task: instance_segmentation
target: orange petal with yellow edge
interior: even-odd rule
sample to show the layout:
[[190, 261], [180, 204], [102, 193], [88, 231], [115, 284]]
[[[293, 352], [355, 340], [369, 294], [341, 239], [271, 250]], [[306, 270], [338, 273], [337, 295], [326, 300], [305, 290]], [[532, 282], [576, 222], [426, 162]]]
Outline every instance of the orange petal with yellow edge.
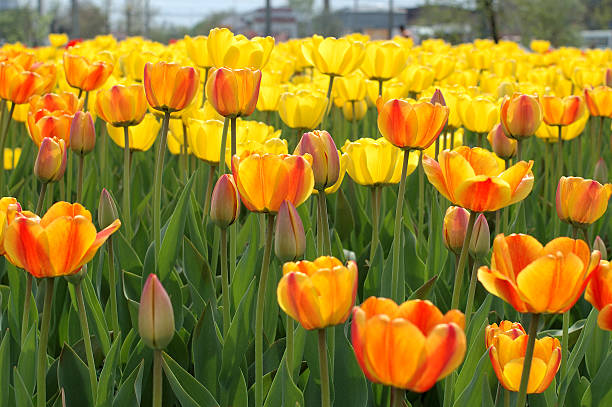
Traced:
[[465, 180], [457, 189], [455, 196], [458, 204], [467, 209], [477, 212], [483, 212], [494, 211], [508, 205], [510, 200], [511, 194], [509, 186], [506, 182], [496, 177], [493, 178], [482, 175]]
[[[524, 358], [519, 358], [513, 360], [504, 366], [503, 373], [504, 378], [507, 383], [510, 390], [515, 392], [519, 390], [523, 367]], [[540, 359], [533, 358], [530, 370], [527, 392], [529, 394], [536, 392], [546, 376], [547, 364]]]
[[89, 220], [80, 215], [75, 217], [59, 217], [54, 220], [45, 228], [44, 232], [48, 238], [49, 256], [54, 272], [54, 276], [69, 275], [77, 271], [81, 267], [81, 261], [96, 238], [96, 230], [93, 224]]

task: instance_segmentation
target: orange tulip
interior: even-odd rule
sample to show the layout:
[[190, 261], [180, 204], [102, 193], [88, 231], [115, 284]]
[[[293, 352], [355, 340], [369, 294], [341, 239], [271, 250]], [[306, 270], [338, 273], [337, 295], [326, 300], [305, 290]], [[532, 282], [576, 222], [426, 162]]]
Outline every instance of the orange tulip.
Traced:
[[584, 98], [591, 116], [595, 116], [612, 117], [612, 88], [605, 86], [600, 86], [590, 89], [585, 87], [584, 94]]
[[114, 67], [111, 63], [102, 60], [91, 62], [83, 56], [64, 53], [63, 57], [64, 67], [67, 82], [71, 86], [79, 89], [85, 92], [95, 90], [103, 86], [106, 81], [113, 71]]
[[30, 67], [30, 71], [39, 74], [42, 78], [43, 82], [40, 94], [44, 94], [50, 92], [56, 86], [57, 80], [57, 67], [54, 62], [49, 62], [45, 63], [37, 62]]
[[606, 211], [610, 197], [612, 194], [612, 184], [607, 184], [603, 185], [596, 181], [579, 177], [566, 177], [562, 176], [559, 181], [556, 194], [556, 207], [558, 216], [563, 221], [578, 226], [584, 226], [593, 223], [603, 216]]
[[354, 304], [357, 292], [357, 282], [358, 274], [356, 262], [349, 261], [345, 267], [336, 257], [322, 256], [313, 261], [288, 262], [283, 265], [283, 275], [277, 287], [277, 298], [280, 308], [291, 317], [300, 323], [306, 330], [321, 329], [330, 326], [344, 323], [347, 319]]
[[361, 306], [353, 307], [353, 318], [351, 330], [352, 341], [357, 361], [367, 378], [373, 382], [418, 392], [424, 392], [431, 388], [437, 381], [448, 375], [462, 363], [466, 349], [466, 340], [464, 331], [465, 317], [459, 310], [452, 310], [443, 315], [438, 308], [429, 301], [417, 300], [409, 300], [398, 306], [394, 301], [384, 298], [369, 297]]
[[28, 130], [30, 136], [35, 143], [39, 146], [45, 137], [61, 139], [66, 143], [66, 147], [69, 147], [70, 137], [70, 130], [73, 117], [74, 116], [60, 110], [50, 112], [43, 109], [33, 113], [29, 111], [27, 120]]
[[24, 70], [21, 66], [9, 63], [0, 63], [0, 98], [18, 104], [26, 103], [31, 96], [35, 94], [39, 94], [44, 90], [47, 83], [43, 77], [37, 73]]
[[464, 242], [470, 214], [468, 211], [461, 207], [453, 206], [449, 206], [446, 211], [443, 221], [443, 242], [447, 249], [458, 255], [460, 254]]
[[41, 219], [18, 214], [6, 230], [4, 238], [4, 246], [7, 258], [18, 267], [22, 268], [37, 278], [71, 275], [77, 273], [83, 265], [92, 259], [98, 249], [105, 241], [113, 233], [120, 227], [121, 222], [117, 219], [108, 227], [97, 233], [92, 221], [90, 212], [78, 203], [72, 204], [62, 201], [54, 204]]
[[14, 219], [18, 212], [21, 212], [21, 207], [15, 198], [11, 197], [2, 197], [0, 200], [0, 255], [4, 255], [5, 253], [3, 241], [4, 241], [4, 237], [5, 231], [8, 226]]
[[517, 147], [517, 141], [513, 139], [507, 137], [504, 129], [502, 124], [498, 122], [489, 133], [487, 139], [491, 146], [494, 153], [499, 157], [503, 159], [509, 159], [513, 157], [516, 153]]
[[102, 90], [98, 91], [96, 99], [96, 110], [100, 117], [105, 121], [116, 127], [134, 126], [138, 124], [143, 120], [147, 110], [147, 103], [143, 86], [139, 84], [135, 84], [130, 86], [116, 85], [107, 90]]
[[35, 95], [30, 98], [29, 105], [29, 112], [33, 113], [39, 110], [46, 110], [50, 112], [57, 111], [65, 111], [67, 114], [72, 115], [82, 108], [83, 101], [78, 98], [73, 92], [63, 92], [58, 94], [52, 93], [48, 93], [41, 96]]
[[546, 95], [539, 98], [542, 109], [543, 117], [544, 122], [549, 125], [562, 126], [570, 125], [579, 119], [584, 114], [585, 106], [583, 99], [579, 96], [574, 95], [563, 98], [556, 96]]
[[472, 148], [465, 146], [461, 146], [451, 151], [445, 150], [440, 153], [438, 162], [425, 154], [423, 158], [423, 164], [425, 172], [429, 180], [439, 192], [454, 204], [476, 212], [494, 211], [522, 200], [531, 192], [534, 180], [532, 170], [533, 161], [528, 162], [520, 161], [504, 171], [503, 163], [492, 153], [479, 147]]
[[276, 213], [284, 200], [288, 200], [296, 207], [303, 203], [311, 195], [314, 185], [314, 177], [311, 165], [312, 157], [308, 154], [303, 156], [266, 154], [261, 155], [256, 153], [251, 154], [245, 153], [239, 157], [235, 155], [232, 159], [232, 172], [242, 201], [248, 210], [255, 212]]
[[478, 271], [478, 278], [487, 291], [503, 299], [520, 312], [541, 313], [564, 313], [573, 306], [584, 290], [600, 260], [600, 251], [590, 252], [587, 244], [581, 240], [575, 240], [565, 237], [556, 238], [543, 247], [534, 237], [522, 234], [514, 234], [507, 236], [500, 234], [494, 239], [491, 267], [483, 266]]
[[225, 117], [231, 117], [248, 116], [252, 114], [256, 106], [258, 98], [260, 85], [262, 74], [260, 70], [247, 69], [233, 69], [223, 67], [216, 69], [211, 69], [206, 86], [206, 96], [217, 112]]
[[586, 289], [585, 294], [585, 299], [589, 302], [599, 311], [598, 320], [599, 327], [604, 330], [612, 331], [612, 270], [609, 261], [601, 260], [597, 268], [593, 273], [593, 276]]
[[[499, 329], [496, 324], [491, 325], [486, 328], [487, 347], [493, 368], [500, 383], [508, 390], [516, 392], [519, 390], [527, 344], [529, 336], [525, 334], [520, 324], [503, 320]], [[550, 337], [535, 340], [534, 351], [527, 389], [527, 393], [540, 393], [546, 390], [551, 383], [560, 367], [562, 350], [558, 339]]]
[[146, 97], [148, 102], [152, 108], [165, 112], [170, 112], [179, 111], [187, 107], [192, 101], [197, 92], [199, 84], [199, 74], [197, 70], [192, 67], [185, 67], [177, 64], [160, 61], [154, 64], [150, 63], [145, 64], [143, 79]]
[[540, 105], [536, 97], [523, 94], [516, 93], [509, 97], [505, 97], [502, 103], [500, 113], [500, 120], [504, 128], [506, 134], [510, 137], [516, 139], [520, 139], [533, 136], [541, 123], [542, 119], [542, 113]]

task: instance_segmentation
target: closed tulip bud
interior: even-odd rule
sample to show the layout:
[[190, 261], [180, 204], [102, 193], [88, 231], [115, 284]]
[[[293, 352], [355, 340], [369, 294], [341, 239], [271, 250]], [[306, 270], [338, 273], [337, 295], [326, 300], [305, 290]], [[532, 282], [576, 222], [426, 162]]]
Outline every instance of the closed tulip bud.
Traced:
[[138, 323], [138, 329], [142, 340], [145, 344], [153, 349], [163, 349], [170, 343], [174, 335], [174, 330], [175, 324], [172, 304], [168, 295], [161, 283], [155, 274], [150, 274], [145, 283], [143, 289], [139, 308]]
[[542, 111], [537, 98], [529, 95], [516, 93], [510, 97], [506, 97], [502, 103], [500, 113], [500, 119], [506, 133], [510, 137], [516, 139], [526, 138], [534, 135], [541, 123], [542, 119]]
[[70, 146], [71, 150], [80, 155], [85, 155], [94, 150], [96, 138], [94, 122], [90, 113], [89, 112], [77, 111], [75, 114], [70, 127]]
[[600, 158], [597, 162], [594, 169], [593, 178], [594, 180], [599, 182], [599, 183], [603, 184], [607, 183], [608, 179], [608, 174], [609, 174], [607, 165], [603, 158]]
[[469, 249], [469, 254], [475, 258], [481, 258], [485, 257], [488, 253], [490, 249], [490, 231], [487, 220], [483, 214], [480, 214], [476, 220], [474, 225], [473, 232], [470, 242]]
[[609, 200], [612, 193], [612, 184], [601, 184], [597, 181], [586, 179], [579, 177], [566, 177], [562, 176], [559, 181], [556, 194], [556, 205], [557, 213], [560, 219], [575, 226], [583, 227], [593, 223], [603, 216], [607, 209]]
[[467, 210], [461, 207], [451, 206], [447, 210], [444, 218], [443, 227], [443, 240], [447, 249], [456, 254], [460, 254], [465, 237], [470, 214]]
[[65, 144], [64, 140], [61, 139], [45, 137], [42, 141], [40, 147], [34, 166], [34, 172], [38, 179], [44, 183], [55, 182], [59, 180], [63, 177], [65, 171], [67, 158]]
[[517, 147], [517, 141], [507, 137], [503, 127], [501, 123], [497, 123], [489, 133], [487, 138], [491, 146], [494, 153], [499, 157], [503, 159], [509, 159], [515, 156]]
[[605, 260], [606, 259], [608, 259], [606, 246], [600, 236], [596, 236], [593, 243], [593, 250], [598, 250], [601, 254], [601, 258]]
[[442, 93], [440, 90], [441, 89], [436, 89], [431, 99], [431, 104], [435, 105], [436, 103], [442, 105], [442, 106], [446, 106], [446, 102]]
[[113, 223], [117, 219], [119, 218], [117, 209], [116, 204], [113, 198], [109, 192], [103, 187], [101, 194], [99, 202], [98, 211], [98, 223], [100, 228], [105, 228]]
[[306, 239], [302, 221], [294, 205], [289, 201], [284, 201], [280, 206], [276, 221], [275, 236], [275, 253], [278, 259], [283, 263], [290, 261], [295, 261], [302, 257], [304, 253], [306, 245]]
[[238, 216], [240, 208], [238, 191], [232, 175], [228, 174], [225, 174], [220, 177], [215, 186], [212, 193], [210, 213], [211, 219], [218, 227], [224, 229], [234, 223]]
[[312, 166], [314, 177], [314, 188], [318, 190], [322, 190], [336, 183], [340, 174], [340, 161], [336, 146], [330, 134], [324, 130], [314, 130], [303, 134], [294, 152], [295, 155], [303, 155], [307, 153], [311, 155], [313, 159]]
[[217, 112], [223, 116], [228, 117], [248, 116], [253, 113], [257, 103], [262, 75], [261, 71], [249, 69], [231, 69], [223, 67], [217, 69], [213, 69], [209, 75], [205, 91], [207, 98], [214, 107]]

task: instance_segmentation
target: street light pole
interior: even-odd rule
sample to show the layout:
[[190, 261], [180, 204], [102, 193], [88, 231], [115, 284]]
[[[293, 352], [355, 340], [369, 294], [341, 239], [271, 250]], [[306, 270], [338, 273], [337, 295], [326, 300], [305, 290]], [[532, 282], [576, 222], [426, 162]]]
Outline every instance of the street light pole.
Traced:
[[265, 34], [268, 36], [272, 35], [271, 22], [271, 0], [266, 0], [265, 21]]

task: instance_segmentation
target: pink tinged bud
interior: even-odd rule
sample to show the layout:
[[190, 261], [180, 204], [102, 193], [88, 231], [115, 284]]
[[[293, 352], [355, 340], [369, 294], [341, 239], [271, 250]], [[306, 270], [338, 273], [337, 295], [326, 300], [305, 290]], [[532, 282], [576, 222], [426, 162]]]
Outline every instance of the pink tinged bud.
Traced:
[[482, 258], [488, 255], [490, 248], [490, 231], [487, 220], [483, 214], [480, 214], [475, 222], [473, 231], [469, 247], [469, 254], [475, 258]]
[[321, 191], [335, 184], [339, 178], [340, 172], [340, 157], [334, 141], [330, 134], [326, 131], [322, 130], [314, 130], [303, 134], [294, 152], [297, 155], [303, 155], [307, 153], [313, 157], [312, 168], [314, 176], [315, 189]]
[[275, 254], [281, 262], [285, 262], [298, 260], [303, 256], [306, 246], [306, 237], [301, 219], [294, 205], [289, 201], [283, 201], [280, 206], [276, 221], [275, 236]]
[[605, 74], [605, 85], [609, 87], [612, 87], [612, 70], [611, 68], [607, 68]]
[[154, 349], [163, 349], [170, 343], [174, 335], [175, 324], [174, 321], [173, 309], [170, 298], [155, 274], [150, 274], [143, 288], [139, 309], [138, 324], [139, 333], [144, 343], [148, 346]]
[[55, 182], [60, 180], [63, 176], [65, 171], [67, 158], [64, 140], [61, 139], [45, 137], [41, 143], [34, 167], [34, 172], [38, 179], [43, 183]]
[[211, 219], [216, 225], [222, 229], [224, 229], [231, 225], [238, 218], [240, 209], [240, 201], [238, 191], [232, 175], [228, 174], [223, 174], [218, 180], [212, 192], [210, 214]]
[[75, 114], [71, 124], [70, 133], [70, 148], [76, 153], [82, 155], [88, 154], [90, 152], [94, 149], [96, 138], [94, 122], [90, 113], [89, 112], [77, 111]]
[[451, 206], [447, 210], [444, 218], [443, 227], [443, 241], [448, 250], [456, 254], [460, 254], [465, 237], [470, 214], [467, 210], [461, 207]]
[[116, 204], [110, 193], [103, 187], [100, 198], [98, 209], [98, 224], [101, 229], [105, 228], [117, 219], [119, 218], [117, 209]]
[[435, 105], [437, 103], [443, 106], [446, 106], [446, 103], [442, 93], [440, 90], [441, 89], [436, 89], [431, 99], [431, 103]]
[[602, 184], [606, 184], [608, 182], [608, 178], [609, 174], [607, 165], [603, 158], [600, 158], [595, 165], [594, 169], [593, 178], [596, 182], [597, 181]]
[[506, 136], [504, 129], [501, 123], [497, 123], [492, 129], [488, 136], [488, 140], [491, 145], [493, 152], [499, 157], [503, 159], [509, 159], [513, 157], [516, 153], [517, 145], [517, 141], [510, 138]]
[[593, 243], [593, 250], [598, 250], [601, 254], [601, 258], [602, 260], [606, 260], [608, 259], [607, 250], [605, 244], [601, 238], [600, 236], [596, 236]]

